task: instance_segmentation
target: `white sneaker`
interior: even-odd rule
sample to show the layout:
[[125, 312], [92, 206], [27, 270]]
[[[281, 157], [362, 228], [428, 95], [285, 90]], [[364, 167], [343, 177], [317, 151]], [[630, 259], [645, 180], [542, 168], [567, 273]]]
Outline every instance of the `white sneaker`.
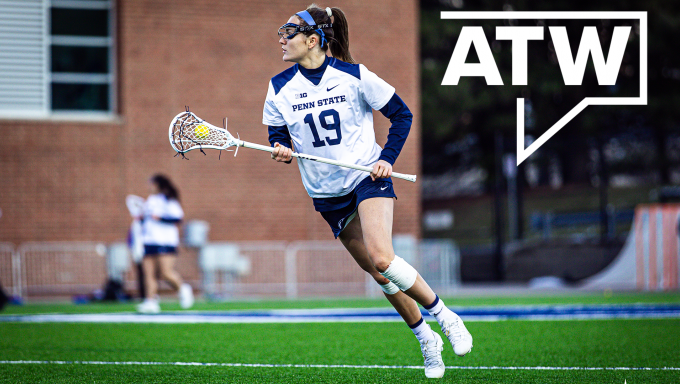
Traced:
[[421, 343], [421, 350], [424, 358], [425, 374], [427, 378], [441, 378], [445, 372], [445, 367], [441, 355], [443, 348], [443, 342], [441, 337], [436, 332], [432, 332], [434, 336], [435, 340], [431, 340]]
[[454, 314], [455, 318], [452, 319], [452, 321], [444, 320], [442, 324], [442, 330], [449, 340], [453, 347], [455, 355], [463, 356], [471, 351], [473, 344], [473, 340], [471, 335], [458, 315]]
[[194, 298], [192, 288], [189, 284], [184, 283], [181, 286], [178, 293], [181, 309], [187, 309], [192, 307], [194, 302]]
[[137, 310], [139, 313], [148, 314], [156, 314], [161, 312], [160, 306], [158, 300], [152, 299], [143, 299], [145, 300], [141, 303], [137, 305]]

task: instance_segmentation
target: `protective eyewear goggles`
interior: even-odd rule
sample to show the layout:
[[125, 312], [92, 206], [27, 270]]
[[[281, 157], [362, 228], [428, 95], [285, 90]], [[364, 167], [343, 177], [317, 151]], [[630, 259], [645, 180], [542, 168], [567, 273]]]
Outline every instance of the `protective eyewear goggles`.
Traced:
[[[292, 23], [288, 23], [279, 28], [278, 34], [280, 38], [284, 38], [289, 40], [295, 37], [299, 32], [303, 32], [313, 31], [319, 34], [321, 38], [321, 47], [324, 47], [325, 43], [327, 42], [323, 28], [332, 28], [332, 24], [323, 24], [317, 25], [307, 10], [296, 13], [297, 17], [298, 16], [308, 24], [307, 26], [302, 26]], [[330, 13], [330, 10], [326, 11]]]
[[302, 26], [295, 24], [291, 23], [287, 23], [279, 28], [278, 33], [279, 38], [284, 38], [289, 40], [293, 38], [300, 32], [306, 32], [316, 30], [315, 26]]

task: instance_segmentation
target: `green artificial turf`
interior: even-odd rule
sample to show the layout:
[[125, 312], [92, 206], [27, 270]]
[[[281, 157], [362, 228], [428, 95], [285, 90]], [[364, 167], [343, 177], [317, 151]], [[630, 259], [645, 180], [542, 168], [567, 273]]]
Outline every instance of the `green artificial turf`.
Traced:
[[629, 384], [643, 383], [666, 384], [674, 384], [678, 382], [678, 373], [665, 371], [642, 372], [638, 371], [607, 371], [603, 372], [581, 371], [472, 371], [448, 370], [443, 378], [438, 380], [426, 379], [421, 371], [404, 369], [400, 370], [373, 370], [321, 369], [310, 368], [298, 369], [264, 368], [184, 367], [157, 367], [141, 366], [125, 367], [99, 366], [95, 368], [84, 366], [51, 365], [53, 366], [24, 366], [7, 368], [0, 365], [0, 383], [43, 383], [47, 384], [74, 383], [240, 383], [248, 384], [297, 383], [305, 384], [340, 383], [374, 383], [378, 384], [393, 383], [403, 384], [412, 383], [441, 383], [474, 384], [498, 383], [505, 384], [568, 384], [574, 383], [585, 384], [608, 383], [623, 384], [624, 380]]
[[[0, 322], [0, 361], [200, 362], [210, 363], [422, 366], [419, 344], [403, 323], [219, 324], [200, 324], [22, 323]], [[473, 352], [463, 358], [454, 355], [448, 344], [442, 355], [447, 366], [552, 367], [680, 367], [680, 319], [660, 319], [655, 320], [524, 321], [472, 322], [465, 323], [475, 338]], [[158, 365], [0, 364], [0, 383], [402, 383], [427, 382], [421, 369], [186, 366]], [[643, 371], [611, 370], [586, 371], [566, 370], [483, 370], [449, 369], [441, 382], [476, 383], [680, 383], [680, 371], [659, 370]], [[444, 300], [448, 306], [502, 305], [680, 303], [680, 293], [625, 293], [603, 294], [572, 292], [548, 295], [531, 293], [520, 296], [449, 297]], [[302, 299], [298, 300], [259, 300], [223, 302], [198, 302], [193, 309], [206, 311], [308, 308], [353, 308], [384, 307], [389, 305], [385, 299]], [[98, 313], [134, 311], [134, 303], [84, 304], [31, 302], [22, 306], [8, 306], [1, 315], [48, 313]], [[164, 301], [163, 311], [180, 310], [177, 302]], [[438, 324], [430, 322], [434, 330]]]
[[[232, 324], [142, 324], [0, 323], [0, 360], [188, 362], [218, 363], [355, 365], [423, 365], [417, 341], [407, 327], [399, 323]], [[450, 346], [446, 346], [443, 355], [446, 366], [655, 367], [680, 367], [680, 319], [659, 320], [526, 321], [468, 322], [467, 326], [475, 339], [472, 353], [463, 358], [454, 355]], [[32, 365], [0, 364], [0, 382], [25, 383], [221, 383], [233, 382], [254, 383], [408, 383], [425, 381], [422, 370], [407, 369], [216, 367], [212, 366], [67, 365]], [[471, 383], [620, 383], [680, 383], [680, 371], [535, 371], [467, 370], [449, 369], [442, 382]]]

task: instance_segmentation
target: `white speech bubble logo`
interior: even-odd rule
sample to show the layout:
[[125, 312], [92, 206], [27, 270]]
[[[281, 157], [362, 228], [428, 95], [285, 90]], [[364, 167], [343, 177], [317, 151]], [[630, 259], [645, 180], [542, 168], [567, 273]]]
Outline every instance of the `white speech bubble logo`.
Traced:
[[[523, 162], [577, 115], [589, 105], [647, 105], [647, 12], [450, 12], [441, 12], [441, 19], [489, 20], [494, 19], [528, 19], [532, 20], [549, 19], [601, 19], [605, 20], [622, 19], [638, 19], [640, 23], [640, 97], [586, 97], [559, 120], [528, 147], [524, 148], [524, 98], [517, 98], [517, 166]], [[576, 57], [572, 57], [564, 27], [550, 27], [549, 30], [555, 46], [561, 71], [566, 85], [580, 85], [588, 57], [592, 55], [599, 85], [614, 84], [630, 31], [630, 27], [621, 27], [615, 28], [609, 53], [606, 61], [594, 27], [585, 27]], [[483, 45], [480, 42], [483, 37], [488, 48], [488, 43], [481, 28], [468, 27], [467, 32], [459, 37], [459, 44], [468, 50], [458, 49], [458, 42], [442, 82], [443, 85], [456, 85], [461, 76], [485, 76], [488, 85], [502, 85], [502, 80], [496, 75], [498, 71], [492, 57], [490, 62]], [[541, 40], [544, 36], [533, 27], [497, 27], [496, 40], [513, 40], [513, 85], [526, 85], [526, 61], [522, 62], [521, 57], [527, 58], [526, 45], [528, 40]], [[473, 44], [480, 57], [480, 64], [465, 64], [463, 71], [450, 71], [453, 63], [464, 63], [469, 49]]]

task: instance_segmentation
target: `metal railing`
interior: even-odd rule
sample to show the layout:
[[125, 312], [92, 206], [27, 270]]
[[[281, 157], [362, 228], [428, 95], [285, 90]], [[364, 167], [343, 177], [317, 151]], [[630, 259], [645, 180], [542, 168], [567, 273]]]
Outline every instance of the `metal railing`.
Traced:
[[106, 279], [106, 247], [103, 243], [89, 242], [28, 242], [20, 245], [18, 249], [19, 261], [21, 296], [64, 295], [87, 293], [102, 286]]
[[10, 295], [20, 297], [22, 293], [21, 288], [20, 259], [13, 243], [0, 242], [0, 282]]
[[[380, 288], [356, 263], [339, 241], [298, 241], [294, 242], [270, 241], [234, 242], [238, 249], [238, 256], [248, 260], [248, 270], [242, 273], [226, 270], [208, 270], [199, 262], [200, 250], [182, 248], [176, 264], [177, 269], [184, 279], [198, 289], [207, 293], [209, 298], [236, 297], [285, 297], [290, 298], [305, 297], [354, 296], [377, 297], [382, 296]], [[122, 264], [120, 258], [121, 248], [119, 243], [110, 245], [108, 253], [105, 244], [94, 242], [32, 242], [22, 244], [17, 248], [8, 243], [0, 243], [0, 280], [8, 292], [17, 297], [30, 297], [85, 294], [103, 287], [108, 278], [123, 277], [126, 289], [135, 289], [137, 277], [128, 254], [124, 254]], [[459, 285], [459, 251], [452, 240], [426, 240], [418, 241], [414, 239], [410, 250], [402, 250], [402, 254], [409, 254], [410, 261], [431, 286], [440, 294], [450, 294]], [[114, 252], [118, 259], [112, 260]]]
[[353, 261], [352, 257], [339, 241], [297, 241], [289, 244], [286, 248], [286, 297], [293, 298], [304, 296], [351, 296], [368, 295], [367, 274]]

